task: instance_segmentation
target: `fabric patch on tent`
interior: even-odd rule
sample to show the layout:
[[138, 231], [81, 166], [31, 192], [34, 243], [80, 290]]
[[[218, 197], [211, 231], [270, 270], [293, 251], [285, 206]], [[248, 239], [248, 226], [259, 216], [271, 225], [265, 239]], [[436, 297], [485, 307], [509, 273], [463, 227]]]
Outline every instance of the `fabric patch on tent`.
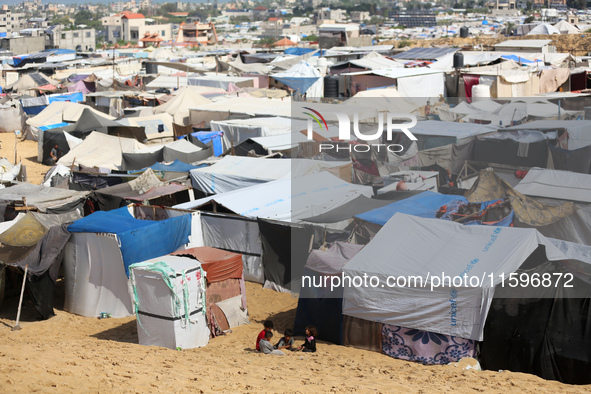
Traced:
[[31, 246], [36, 244], [48, 231], [33, 215], [25, 215], [21, 220], [9, 229], [0, 235], [0, 241], [2, 244], [19, 247]]
[[[208, 322], [212, 333], [224, 331], [230, 328], [228, 321], [225, 314], [217, 305], [217, 303], [237, 296], [241, 296], [240, 289], [240, 281], [236, 279], [229, 279], [224, 281], [208, 284], [206, 292], [206, 307], [208, 310]], [[209, 314], [213, 315], [213, 319], [209, 318]]]
[[482, 170], [477, 180], [472, 187], [465, 195], [469, 202], [475, 202], [497, 199], [509, 198], [517, 219], [521, 222], [531, 226], [543, 226], [548, 225], [574, 213], [577, 209], [573, 203], [567, 202], [558, 206], [550, 206], [542, 204], [535, 200], [517, 191], [506, 182], [500, 178], [491, 170]]
[[425, 364], [438, 364], [443, 365], [458, 361], [465, 357], [475, 357], [475, 341], [467, 339], [424, 331], [404, 328], [399, 326], [384, 324], [382, 328], [382, 349], [385, 354], [395, 358], [412, 361], [416, 361]]
[[216, 304], [222, 311], [226, 317], [229, 325], [230, 329], [245, 324], [250, 324], [247, 311], [242, 309], [242, 296], [241, 295], [216, 303]]
[[382, 352], [382, 323], [370, 321], [346, 315], [343, 315], [343, 343], [344, 345], [372, 351]]

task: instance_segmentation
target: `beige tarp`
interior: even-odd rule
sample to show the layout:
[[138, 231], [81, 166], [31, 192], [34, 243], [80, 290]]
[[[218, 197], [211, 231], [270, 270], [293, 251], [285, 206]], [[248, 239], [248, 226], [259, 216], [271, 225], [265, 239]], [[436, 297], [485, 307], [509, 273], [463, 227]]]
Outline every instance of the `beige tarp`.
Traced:
[[497, 199], [509, 198], [516, 217], [522, 223], [532, 226], [545, 226], [555, 222], [574, 213], [577, 209], [573, 203], [568, 202], [558, 206], [550, 206], [542, 204], [537, 201], [518, 192], [505, 181], [498, 177], [492, 169], [486, 169], [481, 171], [478, 179], [465, 196], [470, 202], [479, 202]]
[[25, 122], [31, 126], [38, 127], [57, 124], [64, 122], [77, 122], [85, 108], [88, 109], [100, 116], [111, 120], [115, 119], [114, 117], [107, 115], [88, 106], [83, 104], [68, 102], [53, 102], [37, 115], [31, 118]]
[[570, 69], [564, 68], [558, 68], [554, 69], [548, 69], [542, 70], [540, 75], [539, 88], [539, 93], [555, 92], [563, 84], [569, 79], [570, 73]]
[[[210, 103], [212, 101], [198, 94], [204, 90], [200, 87], [186, 86], [180, 89], [178, 94], [164, 104], [163, 104], [153, 109], [155, 114], [166, 113], [170, 114], [173, 118], [174, 123], [185, 126], [189, 124], [189, 108]], [[216, 90], [216, 88], [208, 88], [212, 90]]]

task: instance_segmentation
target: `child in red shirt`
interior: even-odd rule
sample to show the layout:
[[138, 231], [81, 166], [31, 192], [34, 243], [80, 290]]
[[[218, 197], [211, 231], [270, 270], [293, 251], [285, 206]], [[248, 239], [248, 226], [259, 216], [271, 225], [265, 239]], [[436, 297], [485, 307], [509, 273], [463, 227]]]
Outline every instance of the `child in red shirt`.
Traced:
[[266, 320], [263, 325], [264, 325], [264, 328], [259, 334], [256, 341], [256, 350], [260, 352], [260, 348], [259, 344], [260, 340], [265, 338], [265, 334], [267, 331], [271, 331], [274, 327], [274, 323], [270, 320]]

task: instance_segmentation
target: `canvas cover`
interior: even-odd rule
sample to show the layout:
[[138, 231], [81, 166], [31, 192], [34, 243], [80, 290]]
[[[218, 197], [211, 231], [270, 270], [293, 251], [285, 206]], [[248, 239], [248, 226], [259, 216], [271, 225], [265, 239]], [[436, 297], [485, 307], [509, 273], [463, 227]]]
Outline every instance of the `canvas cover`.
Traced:
[[262, 247], [258, 225], [256, 220], [234, 215], [215, 214], [206, 212], [201, 212], [201, 221], [203, 233], [203, 240], [205, 245], [232, 252], [241, 254], [242, 256], [244, 278], [249, 281], [262, 284], [264, 283], [264, 273], [262, 265]]
[[129, 152], [122, 152], [122, 162], [121, 169], [127, 171], [134, 171], [144, 169], [164, 160], [163, 153], [164, 145], [159, 145], [155, 146], [149, 146]]
[[18, 130], [24, 132], [27, 118], [23, 111], [22, 105], [14, 106], [8, 106], [0, 105], [0, 132], [7, 132], [12, 133]]
[[591, 203], [591, 175], [587, 174], [581, 174], [568, 171], [553, 170], [538, 168], [531, 168], [525, 177], [515, 188], [516, 191], [528, 196], [549, 198], [563, 200]]
[[209, 148], [202, 148], [195, 145], [184, 139], [181, 139], [165, 145], [163, 149], [163, 161], [168, 162], [172, 162], [176, 160], [189, 164], [204, 160], [212, 156], [214, 152]]
[[[390, 220], [365, 248], [360, 251], [344, 268], [345, 275], [361, 277], [365, 274], [375, 275], [384, 286], [357, 286], [345, 287], [343, 313], [350, 316], [372, 321], [468, 339], [483, 340], [483, 330], [495, 287], [500, 281], [500, 274], [508, 275], [518, 269], [524, 262], [540, 245], [544, 245], [548, 260], [563, 260], [567, 257], [544, 237], [533, 229], [520, 229], [508, 227], [468, 226], [446, 221], [420, 218], [398, 213]], [[417, 276], [422, 278], [428, 283], [433, 283], [433, 277], [427, 278], [427, 274], [434, 275], [462, 276], [469, 266], [469, 276], [481, 277], [492, 274], [493, 280], [477, 287], [444, 285], [431, 290], [429, 286], [385, 287], [387, 276], [402, 277]]]
[[[372, 192], [371, 187], [351, 184], [342, 180], [325, 171], [315, 174], [292, 179], [282, 179], [224, 193], [175, 206], [182, 209], [194, 209], [214, 201], [233, 212], [244, 216], [296, 222], [303, 218], [323, 213], [345, 203], [361, 194], [370, 196]], [[292, 196], [292, 190], [299, 192]]]
[[77, 103], [59, 101], [50, 103], [46, 108], [37, 115], [27, 120], [27, 124], [37, 127], [40, 127], [57, 124], [64, 122], [68, 122], [75, 123], [80, 117], [85, 109], [87, 109], [100, 116], [113, 120], [115, 118], [108, 115], [103, 114], [96, 110], [85, 105]]
[[88, 193], [64, 189], [42, 186], [44, 185], [34, 185], [26, 183], [21, 183], [8, 188], [0, 189], [0, 200], [11, 201], [22, 201], [23, 197], [26, 198], [27, 205], [35, 207], [41, 212], [52, 213], [64, 213], [74, 210], [83, 204], [87, 197]]
[[161, 113], [148, 116], [134, 117], [125, 117], [119, 121], [122, 125], [138, 127], [144, 127], [145, 133], [149, 140], [167, 137], [174, 137], [173, 122], [173, 117], [167, 113]]
[[205, 346], [209, 341], [210, 332], [206, 320], [206, 309], [205, 300], [206, 292], [205, 280], [206, 274], [197, 260], [175, 256], [162, 256], [147, 261], [134, 264], [130, 267], [131, 271], [131, 294], [137, 319], [138, 339], [140, 345], [160, 346], [175, 350], [182, 349], [187, 349]]
[[257, 116], [270, 116], [291, 117], [291, 99], [287, 98], [277, 99], [258, 98], [248, 97], [235, 97], [230, 99], [217, 101], [209, 104], [197, 106], [190, 109], [190, 123], [195, 126], [200, 125], [208, 125], [212, 120], [216, 121], [241, 118], [249, 118]]
[[310, 65], [306, 61], [302, 60], [287, 70], [278, 73], [272, 74], [272, 77], [287, 86], [303, 95], [305, 94], [309, 97], [323, 97], [323, 81], [322, 76], [318, 70]]
[[526, 196], [516, 190], [505, 181], [498, 177], [492, 169], [486, 169], [481, 171], [478, 179], [471, 188], [464, 196], [471, 202], [487, 201], [497, 199], [509, 198], [517, 220], [529, 226], [545, 226], [553, 223], [563, 218], [571, 215], [575, 212], [576, 208], [570, 201], [557, 206], [549, 206], [541, 203], [532, 198]]
[[191, 86], [183, 86], [172, 99], [154, 109], [154, 114], [167, 113], [172, 116], [174, 123], [181, 125], [189, 125], [189, 108], [205, 104], [211, 103], [211, 101], [200, 94], [203, 93], [202, 89]]
[[207, 194], [218, 194], [232, 191], [279, 179], [289, 179], [309, 175], [346, 164], [345, 162], [329, 162], [305, 159], [271, 159], [231, 156], [226, 156], [219, 161], [208, 167], [197, 169], [190, 171], [193, 187]]
[[122, 165], [122, 152], [132, 152], [146, 147], [135, 139], [127, 138], [123, 138], [112, 136], [98, 132], [92, 132], [82, 143], [71, 150], [57, 162], [69, 168], [74, 164], [82, 165], [88, 167], [100, 167], [115, 170], [120, 169]]
[[199, 261], [202, 267], [207, 273], [207, 283], [211, 283], [231, 279], [241, 279], [243, 274], [242, 256], [239, 254], [207, 246], [203, 246], [184, 250], [180, 252], [173, 253], [173, 255], [190, 255]]

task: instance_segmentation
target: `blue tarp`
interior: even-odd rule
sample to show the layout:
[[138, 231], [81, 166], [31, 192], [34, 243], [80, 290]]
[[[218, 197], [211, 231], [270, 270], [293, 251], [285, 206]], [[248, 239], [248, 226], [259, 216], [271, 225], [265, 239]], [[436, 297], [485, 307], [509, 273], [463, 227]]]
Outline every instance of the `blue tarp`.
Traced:
[[18, 67], [26, 58], [30, 56], [31, 55], [24, 55], [20, 56], [17, 56], [12, 58], [13, 62], [13, 65], [16, 67]]
[[129, 265], [172, 253], [189, 242], [189, 237], [191, 233], [191, 215], [189, 214], [161, 221], [141, 220], [133, 218], [126, 206], [112, 211], [98, 211], [75, 222], [68, 227], [68, 231], [72, 233], [109, 233], [116, 234], [119, 240], [121, 252], [127, 276], [129, 276]]
[[199, 132], [195, 132], [190, 134], [204, 144], [208, 144], [211, 140], [213, 146], [214, 156], [219, 156], [223, 154], [223, 149], [222, 140], [223, 132], [219, 131], [210, 131], [212, 132], [204, 131]]
[[188, 172], [193, 169], [204, 167], [205, 165], [196, 166], [182, 162], [177, 159], [173, 162], [169, 164], [159, 163], [154, 164], [150, 168], [155, 171], [162, 171], [183, 172]]
[[64, 102], [68, 101], [71, 102], [80, 102], [84, 101], [83, 93], [79, 92], [75, 92], [75, 93], [60, 95], [50, 95], [48, 98], [50, 104], [53, 102], [59, 101]]
[[516, 62], [523, 64], [529, 64], [536, 63], [535, 61], [531, 61], [522, 57], [520, 57], [516, 55], [502, 55], [502, 58], [515, 61]]
[[63, 127], [70, 125], [70, 123], [64, 122], [61, 123], [44, 126], [39, 127], [40, 130], [48, 130], [56, 128]]
[[[317, 49], [310, 48], [306, 48], [292, 47], [284, 50], [284, 54], [290, 55], [299, 56], [315, 51]], [[316, 53], [312, 56], [318, 56], [325, 55], [326, 51], [325, 50], [321, 50]]]
[[41, 105], [39, 106], [34, 106], [24, 107], [23, 105], [23, 112], [28, 115], [37, 115], [47, 107], [46, 105]]
[[429, 191], [424, 192], [414, 196], [359, 215], [356, 215], [355, 217], [368, 222], [381, 225], [385, 225], [388, 220], [398, 212], [420, 217], [425, 218], [434, 218], [437, 212], [441, 206], [449, 204], [455, 201], [467, 202], [466, 198], [462, 196], [441, 194]]
[[315, 83], [320, 79], [317, 77], [273, 77], [277, 80], [296, 91], [298, 91], [303, 94]]

